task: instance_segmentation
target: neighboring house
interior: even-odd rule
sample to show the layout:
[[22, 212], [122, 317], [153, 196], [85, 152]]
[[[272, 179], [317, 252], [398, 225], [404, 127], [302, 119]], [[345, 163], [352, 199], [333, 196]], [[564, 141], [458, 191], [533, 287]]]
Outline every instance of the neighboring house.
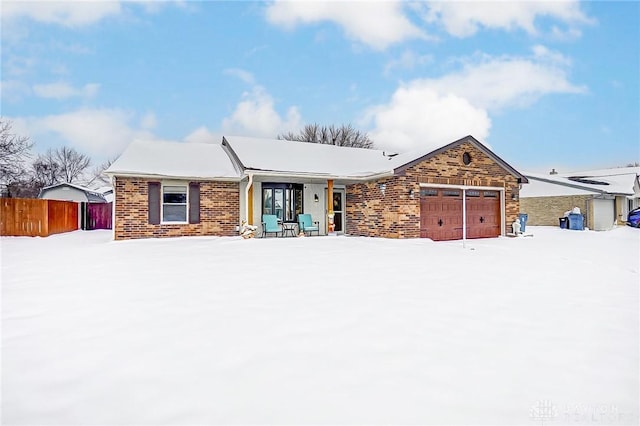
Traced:
[[92, 190], [81, 186], [69, 183], [61, 183], [45, 187], [39, 193], [38, 198], [43, 199], [80, 202], [97, 203], [104, 203], [108, 202], [103, 194], [96, 190]]
[[105, 173], [112, 177], [115, 193], [114, 238], [121, 239], [192, 235], [237, 236], [237, 228], [243, 219], [260, 226], [262, 214], [275, 214], [285, 222], [295, 222], [299, 213], [307, 213], [320, 223], [321, 235], [331, 230], [350, 235], [395, 238], [431, 238], [435, 240], [503, 236], [519, 213], [519, 191], [526, 178], [473, 137], [468, 136], [433, 151], [401, 154], [387, 154], [383, 151], [299, 142], [238, 137], [223, 137], [221, 144], [196, 144], [168, 142], [133, 142]]
[[585, 218], [585, 224], [589, 229], [598, 230], [610, 230], [617, 224], [624, 224], [629, 211], [640, 206], [640, 167], [625, 167], [618, 168], [558, 174], [545, 174], [525, 173], [530, 182], [520, 193], [520, 211], [528, 214], [528, 225], [545, 225], [558, 226], [558, 217], [563, 217], [564, 213], [578, 206]]

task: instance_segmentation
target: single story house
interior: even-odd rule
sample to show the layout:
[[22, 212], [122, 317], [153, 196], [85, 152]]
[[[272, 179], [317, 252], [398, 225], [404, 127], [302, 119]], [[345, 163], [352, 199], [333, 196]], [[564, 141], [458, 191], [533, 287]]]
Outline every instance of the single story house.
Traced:
[[615, 225], [624, 224], [629, 211], [640, 206], [640, 167], [622, 167], [618, 168], [580, 172], [547, 174], [525, 173], [530, 182], [520, 193], [520, 212], [528, 214], [528, 225], [545, 225], [558, 226], [558, 218], [563, 217], [564, 213], [578, 206], [585, 218], [585, 226], [593, 230], [611, 230]]
[[70, 183], [60, 183], [42, 188], [37, 198], [44, 199], [79, 202], [98, 203], [104, 203], [108, 202], [103, 193], [101, 192]]
[[407, 153], [397, 155], [375, 150], [279, 140], [224, 136], [219, 144], [134, 141], [105, 173], [111, 177], [115, 192], [114, 221], [114, 239], [200, 235], [235, 236], [242, 220], [260, 227], [262, 214], [274, 214], [285, 223], [294, 223], [300, 213], [310, 214], [319, 224], [322, 234], [333, 232], [357, 236], [396, 238], [429, 238], [436, 240], [503, 236], [520, 213], [519, 190], [528, 179], [474, 138], [467, 136], [433, 151]]

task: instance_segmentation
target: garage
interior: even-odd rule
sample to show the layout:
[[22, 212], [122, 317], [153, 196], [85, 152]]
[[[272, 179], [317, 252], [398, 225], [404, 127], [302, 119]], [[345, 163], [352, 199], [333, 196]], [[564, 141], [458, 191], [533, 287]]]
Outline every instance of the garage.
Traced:
[[[420, 192], [420, 237], [429, 238], [435, 241], [455, 240], [463, 238], [463, 190], [447, 188], [422, 188]], [[501, 235], [501, 222], [500, 191], [494, 190], [466, 190], [466, 238], [481, 238], [496, 237]]]

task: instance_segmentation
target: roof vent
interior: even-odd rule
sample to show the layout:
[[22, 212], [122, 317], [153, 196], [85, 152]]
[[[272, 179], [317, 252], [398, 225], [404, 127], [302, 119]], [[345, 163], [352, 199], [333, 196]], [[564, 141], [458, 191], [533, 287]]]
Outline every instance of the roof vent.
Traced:
[[391, 153], [387, 154], [384, 150], [383, 152], [383, 156], [388, 157], [390, 159], [398, 155], [398, 153]]

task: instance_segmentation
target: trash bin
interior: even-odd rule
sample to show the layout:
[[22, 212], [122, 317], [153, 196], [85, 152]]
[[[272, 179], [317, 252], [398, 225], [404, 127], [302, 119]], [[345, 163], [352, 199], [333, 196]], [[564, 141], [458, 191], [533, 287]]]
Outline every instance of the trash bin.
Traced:
[[569, 229], [572, 230], [584, 230], [584, 219], [582, 214], [578, 214], [572, 213], [568, 215]]
[[569, 221], [568, 217], [562, 217], [560, 218], [559, 219], [559, 224], [560, 228], [564, 229], [568, 229], [568, 225]]
[[528, 214], [522, 213], [519, 214], [519, 219], [521, 226], [521, 231], [523, 234], [526, 230], [526, 225], [528, 218]]

